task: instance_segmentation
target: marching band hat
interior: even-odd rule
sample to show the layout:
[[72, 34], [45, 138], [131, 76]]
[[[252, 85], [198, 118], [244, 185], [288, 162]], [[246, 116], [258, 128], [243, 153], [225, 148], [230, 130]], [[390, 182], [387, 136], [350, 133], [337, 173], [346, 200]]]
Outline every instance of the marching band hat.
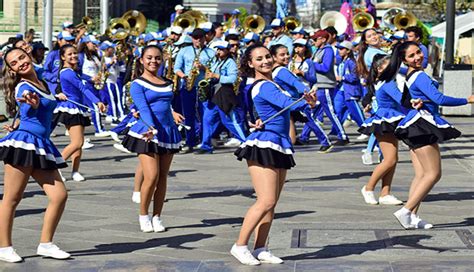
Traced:
[[301, 39], [296, 39], [293, 43], [293, 45], [299, 45], [306, 46], [308, 42], [306, 39], [299, 38]]
[[172, 26], [170, 29], [170, 33], [174, 33], [180, 35], [182, 34], [183, 30], [180, 26]]
[[391, 39], [401, 40], [406, 38], [405, 31], [401, 30], [397, 31], [390, 36]]
[[144, 41], [146, 43], [150, 42], [151, 41], [159, 41], [164, 40], [164, 39], [161, 33], [153, 32], [149, 32], [151, 33], [146, 34]]
[[307, 33], [302, 26], [298, 26], [300, 27], [297, 27], [289, 32], [292, 34], [301, 34], [306, 35]]
[[63, 29], [70, 28], [74, 27], [74, 26], [73, 22], [69, 21], [65, 21], [64, 23], [63, 21], [62, 27]]
[[352, 50], [353, 48], [353, 44], [349, 41], [344, 41], [336, 45], [336, 48], [341, 49], [346, 48], [344, 49]]
[[242, 40], [245, 43], [250, 43], [248, 42], [253, 41], [255, 42], [259, 41], [260, 38], [259, 35], [253, 32], [250, 32], [246, 34]]
[[239, 9], [234, 9], [231, 14], [233, 15], [237, 15], [241, 13]]
[[181, 5], [179, 4], [175, 6], [175, 11], [182, 10], [185, 8]]
[[195, 28], [190, 35], [191, 37], [196, 38], [200, 38], [204, 37], [206, 33], [203, 29], [199, 28]]
[[192, 43], [192, 40], [190, 36], [188, 35], [182, 35], [177, 42], [174, 43], [174, 45], [179, 46], [183, 44]]
[[322, 37], [328, 39], [329, 39], [330, 35], [327, 31], [323, 30], [319, 30], [317, 31], [313, 34], [311, 38], [314, 40], [315, 40], [320, 37]]
[[115, 48], [116, 46], [116, 45], [109, 41], [106, 41], [102, 42], [102, 43], [99, 48], [101, 49], [99, 50], [103, 50], [103, 51], [109, 48]]
[[357, 46], [360, 42], [361, 40], [361, 36], [356, 36], [353, 40], [352, 42], [353, 46]]
[[219, 49], [228, 49], [230, 48], [230, 44], [226, 41], [216, 41], [213, 45], [214, 48]]
[[214, 25], [210, 22], [205, 22], [201, 24], [200, 23], [199, 28], [200, 28], [206, 32], [206, 33], [212, 30], [213, 26]]
[[17, 33], [15, 36], [16, 39], [23, 39], [24, 37], [25, 36], [21, 33]]
[[49, 48], [45, 47], [45, 45], [40, 41], [36, 42], [33, 42], [32, 45], [33, 50], [43, 49], [45, 50], [49, 50]]
[[273, 19], [270, 26], [271, 26], [271, 28], [283, 27], [285, 24], [283, 20], [276, 18], [278, 19]]
[[234, 28], [230, 28], [225, 34], [227, 35], [225, 36], [230, 35], [235, 35], [240, 36], [240, 32], [236, 29]]
[[[57, 37], [59, 39], [57, 40], [62, 39], [63, 39], [67, 41], [71, 41], [76, 39], [70, 34], [71, 33], [67, 31], [63, 31], [59, 33]], [[86, 38], [87, 40], [87, 37]]]

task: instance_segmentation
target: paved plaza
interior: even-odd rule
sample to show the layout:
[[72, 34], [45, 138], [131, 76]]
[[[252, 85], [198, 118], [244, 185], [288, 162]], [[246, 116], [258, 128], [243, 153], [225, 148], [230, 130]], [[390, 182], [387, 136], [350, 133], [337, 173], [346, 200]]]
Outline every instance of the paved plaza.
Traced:
[[[71, 253], [74, 258], [64, 261], [39, 258], [36, 253], [47, 198], [37, 184], [31, 180], [16, 214], [13, 239], [16, 250], [26, 260], [19, 264], [0, 263], [0, 271], [253, 271], [474, 271], [474, 117], [454, 117], [449, 119], [463, 133], [462, 137], [442, 145], [443, 177], [422, 205], [420, 216], [436, 226], [430, 230], [402, 230], [392, 213], [399, 208], [391, 206], [370, 206], [364, 203], [360, 191], [375, 167], [361, 164], [361, 150], [366, 145], [356, 140], [355, 126], [348, 128], [351, 138], [350, 146], [334, 148], [330, 154], [318, 154], [319, 144], [297, 147], [295, 158], [297, 166], [291, 170], [277, 209], [269, 240], [269, 247], [275, 255], [284, 258], [285, 264], [244, 267], [228, 253], [237, 236], [244, 214], [255, 198], [245, 163], [236, 160], [231, 149], [220, 148], [212, 155], [175, 155], [169, 176], [167, 199], [162, 217], [168, 231], [163, 233], [143, 233], [138, 230], [138, 205], [131, 202], [134, 171], [137, 161], [136, 155], [121, 153], [113, 148], [111, 138], [94, 138], [89, 127], [87, 133], [95, 147], [84, 151], [80, 170], [87, 179], [84, 183], [67, 181], [69, 196], [66, 209], [54, 240], [61, 248]], [[393, 184], [393, 194], [405, 201], [413, 173], [407, 147], [401, 144], [397, 169]], [[66, 136], [52, 138], [60, 150], [69, 142]], [[71, 167], [62, 172], [69, 178]], [[65, 128], [57, 128], [56, 132], [61, 136]], [[0, 187], [3, 192], [3, 179]]]

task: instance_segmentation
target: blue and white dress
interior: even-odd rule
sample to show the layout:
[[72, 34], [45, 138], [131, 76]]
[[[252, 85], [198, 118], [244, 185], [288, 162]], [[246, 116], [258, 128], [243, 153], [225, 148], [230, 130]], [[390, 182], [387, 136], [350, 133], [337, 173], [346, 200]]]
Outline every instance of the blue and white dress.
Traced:
[[413, 71], [407, 76], [406, 81], [410, 94], [413, 99], [420, 99], [424, 101], [423, 107], [419, 110], [410, 110], [405, 117], [399, 124], [395, 131], [395, 135], [412, 149], [413, 149], [459, 137], [462, 133], [455, 128], [440, 116], [439, 111], [439, 105], [444, 106], [457, 106], [464, 105], [468, 103], [467, 99], [463, 98], [456, 98], [443, 95], [438, 89], [439, 83], [422, 71]]
[[16, 98], [21, 98], [25, 92], [35, 93], [39, 96], [40, 102], [37, 109], [32, 108], [32, 106], [26, 103], [18, 103], [20, 123], [18, 129], [8, 134], [0, 140], [0, 158], [6, 164], [27, 167], [32, 167], [36, 169], [51, 170], [67, 167], [66, 163], [59, 152], [50, 139], [52, 116], [57, 103], [53, 94], [49, 90], [43, 91], [31, 83], [26, 81], [21, 81], [16, 87], [15, 94]]
[[[309, 106], [305, 101], [301, 101], [291, 107], [290, 110], [284, 112], [270, 121], [261, 129], [250, 134], [238, 149], [234, 153], [239, 160], [245, 159], [257, 162], [264, 166], [271, 166], [277, 168], [289, 169], [296, 165], [292, 155], [294, 151], [289, 135], [290, 115], [290, 111], [300, 110], [304, 110]], [[271, 81], [262, 80], [256, 82], [251, 91], [252, 97], [255, 107], [260, 119], [264, 121], [294, 102], [289, 93], [283, 90], [275, 83]]]
[[91, 126], [90, 116], [86, 109], [74, 103], [75, 102], [84, 105], [86, 102], [84, 98], [90, 99], [88, 100], [95, 104], [100, 102], [96, 95], [89, 90], [82, 81], [76, 71], [70, 68], [65, 68], [60, 71], [60, 76], [61, 92], [69, 99], [65, 101], [59, 101], [54, 113], [54, 122], [59, 122], [67, 126], [73, 126], [77, 125], [86, 126]]
[[370, 135], [373, 133], [377, 135], [393, 134], [398, 124], [405, 116], [402, 112], [400, 106], [402, 98], [402, 93], [398, 88], [394, 79], [388, 82], [377, 82], [374, 87], [375, 91], [376, 100], [378, 107], [374, 115], [366, 119], [358, 131], [363, 134]]
[[[148, 153], [155, 153], [160, 155], [167, 154], [172, 154], [178, 152], [180, 148], [181, 136], [172, 116], [171, 106], [171, 102], [173, 98], [172, 81], [166, 80], [164, 84], [158, 85], [151, 82], [141, 77], [139, 77], [132, 82], [130, 90], [130, 94], [139, 113], [140, 117], [134, 125], [130, 129], [124, 138], [122, 143], [128, 150], [139, 154]], [[157, 133], [152, 140], [148, 142], [144, 139], [143, 134], [149, 131], [149, 125], [157, 130]]]

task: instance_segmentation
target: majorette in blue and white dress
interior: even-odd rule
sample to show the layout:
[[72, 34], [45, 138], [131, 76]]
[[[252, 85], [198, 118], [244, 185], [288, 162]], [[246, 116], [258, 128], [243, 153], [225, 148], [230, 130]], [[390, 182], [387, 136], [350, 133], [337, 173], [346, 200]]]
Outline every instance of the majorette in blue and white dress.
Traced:
[[[139, 113], [140, 117], [134, 125], [130, 129], [124, 138], [122, 143], [129, 151], [141, 154], [145, 153], [170, 154], [178, 152], [180, 148], [181, 136], [172, 116], [171, 106], [171, 102], [173, 98], [172, 85], [172, 81], [166, 80], [164, 84], [157, 85], [141, 77], [134, 80], [131, 85], [130, 92], [132, 98]], [[146, 142], [142, 135], [149, 130], [149, 125], [157, 130], [157, 133], [151, 141]]]
[[[289, 110], [284, 112], [270, 121], [261, 129], [250, 134], [238, 149], [234, 153], [239, 160], [245, 159], [257, 162], [264, 166], [271, 166], [276, 168], [289, 169], [296, 165], [292, 155], [294, 152], [289, 134], [290, 116], [290, 111], [300, 111], [310, 106], [303, 100], [295, 105]], [[257, 81], [251, 91], [252, 97], [255, 107], [260, 119], [264, 121], [294, 102], [289, 93], [283, 90], [274, 82], [262, 80], [263, 81]]]
[[370, 136], [373, 133], [377, 135], [393, 134], [398, 124], [405, 116], [402, 112], [400, 106], [402, 98], [402, 93], [398, 88], [394, 79], [388, 82], [377, 82], [374, 87], [376, 100], [378, 107], [374, 115], [366, 119], [362, 125], [358, 130], [359, 132]]
[[[57, 104], [55, 97], [49, 90], [43, 91], [28, 81], [20, 81], [15, 90], [15, 94], [16, 98], [21, 98], [25, 92], [36, 93], [41, 100], [37, 109], [26, 103], [18, 103], [19, 107], [19, 115], [20, 123], [18, 128], [1, 139], [0, 140], [0, 158], [6, 164], [27, 167], [32, 167], [36, 169], [51, 170], [67, 167], [66, 163], [59, 152], [50, 139], [51, 127], [53, 112]], [[45, 87], [48, 84], [44, 83]]]
[[54, 122], [59, 122], [67, 126], [74, 126], [76, 125], [87, 126], [91, 125], [89, 114], [86, 109], [74, 103], [75, 102], [84, 105], [85, 103], [85, 97], [87, 97], [92, 103], [97, 104], [99, 100], [84, 84], [77, 73], [72, 68], [63, 68], [60, 72], [60, 76], [61, 92], [69, 99], [65, 101], [59, 101], [54, 113]]
[[395, 135], [405, 143], [412, 149], [413, 149], [459, 137], [461, 133], [439, 115], [439, 105], [444, 106], [457, 106], [464, 105], [468, 103], [467, 99], [463, 98], [456, 98], [443, 95], [438, 89], [439, 83], [422, 71], [412, 71], [406, 78], [408, 89], [413, 99], [421, 99], [425, 102], [420, 110], [410, 110], [405, 117], [399, 124], [395, 131]]

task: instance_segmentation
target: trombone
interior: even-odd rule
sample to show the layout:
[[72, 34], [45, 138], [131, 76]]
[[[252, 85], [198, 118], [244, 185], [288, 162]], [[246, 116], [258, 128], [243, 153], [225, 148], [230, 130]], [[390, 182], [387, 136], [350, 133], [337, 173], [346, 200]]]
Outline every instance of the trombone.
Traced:
[[82, 29], [80, 28], [85, 28], [87, 32], [88, 32], [96, 27], [92, 19], [88, 16], [84, 16], [81, 20], [81, 23], [80, 23], [74, 27], [75, 30]]

